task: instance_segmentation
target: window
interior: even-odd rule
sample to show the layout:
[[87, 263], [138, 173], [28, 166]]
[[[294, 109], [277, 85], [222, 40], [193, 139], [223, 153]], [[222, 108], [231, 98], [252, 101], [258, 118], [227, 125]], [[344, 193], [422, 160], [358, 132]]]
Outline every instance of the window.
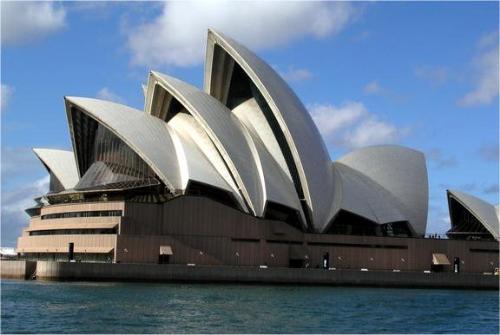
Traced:
[[87, 217], [111, 217], [122, 216], [122, 210], [109, 210], [105, 211], [87, 211], [75, 212], [55, 213], [43, 215], [41, 217], [42, 220], [51, 219], [62, 219], [66, 218]]
[[55, 235], [64, 235], [85, 234], [91, 234], [95, 235], [102, 234], [116, 234], [117, 230], [115, 228], [111, 229], [104, 228], [100, 229], [62, 229], [46, 230], [32, 231], [28, 234], [31, 236]]
[[80, 190], [125, 189], [157, 185], [160, 184], [152, 170], [146, 162], [123, 141], [108, 129], [74, 107], [72, 110], [73, 128], [75, 135], [76, 148], [80, 170], [83, 174], [75, 189]]

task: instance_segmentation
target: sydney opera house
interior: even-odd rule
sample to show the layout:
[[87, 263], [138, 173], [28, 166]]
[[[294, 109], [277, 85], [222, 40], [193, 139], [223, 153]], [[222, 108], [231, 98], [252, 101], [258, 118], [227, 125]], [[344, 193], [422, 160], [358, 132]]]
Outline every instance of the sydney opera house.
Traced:
[[37, 205], [26, 210], [32, 219], [18, 240], [17, 251], [25, 259], [93, 261], [97, 262], [259, 266], [360, 268], [398, 270], [425, 270], [431, 267], [449, 269], [458, 261], [463, 271], [487, 271], [498, 266], [498, 209], [474, 197], [455, 191], [448, 192], [452, 226], [446, 239], [425, 239], [428, 207], [428, 179], [425, 157], [421, 152], [400, 146], [373, 146], [354, 151], [332, 162], [323, 140], [305, 107], [286, 83], [271, 67], [241, 44], [217, 32], [209, 30], [203, 90], [164, 74], [151, 71], [146, 88], [144, 111], [112, 102], [80, 97], [64, 97], [73, 151], [33, 149], [50, 174], [50, 191], [36, 200]]

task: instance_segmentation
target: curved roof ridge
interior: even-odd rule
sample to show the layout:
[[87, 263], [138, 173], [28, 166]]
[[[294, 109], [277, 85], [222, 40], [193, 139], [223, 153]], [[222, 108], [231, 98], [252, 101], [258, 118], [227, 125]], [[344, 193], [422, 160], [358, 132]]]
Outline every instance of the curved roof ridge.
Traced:
[[402, 149], [406, 151], [412, 152], [423, 155], [424, 153], [421, 151], [414, 148], [409, 147], [397, 144], [376, 144], [372, 145], [369, 145], [358, 148], [340, 157], [338, 160], [350, 155], [351, 153], [366, 150], [370, 150], [378, 148], [387, 149]]
[[[360, 198], [368, 208], [370, 215], [364, 215], [358, 212], [354, 214], [356, 214], [364, 217], [368, 219], [377, 223], [381, 223], [375, 212], [373, 208], [370, 204], [365, 198]], [[346, 185], [340, 181], [339, 182], [335, 181], [335, 187], [339, 187], [340, 189], [341, 198], [339, 202], [339, 208], [335, 210], [337, 214], [342, 208], [343, 204], [344, 195], [348, 193], [346, 189]], [[342, 163], [332, 162], [332, 166], [339, 175], [341, 179], [349, 178], [342, 169], [337, 167]]]
[[171, 136], [166, 126], [161, 120], [128, 106], [108, 101], [90, 98], [74, 97], [65, 97], [66, 109], [75, 155], [77, 150], [74, 136], [73, 123], [71, 114], [71, 110], [74, 106], [81, 112], [86, 114], [97, 122], [103, 125], [117, 136], [143, 159], [166, 185], [172, 193], [177, 193], [181, 186], [181, 182], [179, 174], [179, 168], [176, 159], [171, 158], [177, 156]]
[[[380, 224], [393, 222], [407, 219], [403, 214], [407, 209], [404, 203], [403, 203], [389, 190], [375, 180], [370, 177], [365, 175], [358, 171], [340, 162], [335, 162], [344, 168], [344, 169], [349, 171], [352, 179], [355, 175], [357, 180], [364, 185], [369, 188], [376, 188], [380, 192], [384, 194], [384, 197], [389, 198], [389, 201], [384, 201], [383, 204], [390, 204], [394, 207], [393, 210], [397, 210], [400, 217], [400, 219], [390, 218], [392, 219], [384, 218], [380, 213], [376, 215], [379, 220]], [[375, 207], [372, 207], [375, 213]]]
[[234, 40], [209, 28], [207, 46], [204, 88], [206, 92], [211, 94], [211, 87], [212, 73], [214, 69], [214, 55], [215, 45], [220, 46], [246, 73], [264, 98], [284, 137], [286, 144], [286, 149], [290, 154], [289, 164], [293, 164], [297, 174], [296, 183], [297, 190], [303, 193], [304, 200], [309, 208], [312, 216], [312, 223], [316, 231], [322, 230], [332, 217], [331, 201], [329, 200], [333, 194], [333, 174], [330, 166], [331, 160], [323, 140], [311, 117], [298, 97], [288, 85], [270, 66], [248, 49]]
[[279, 145], [278, 141], [274, 135], [272, 130], [255, 98], [250, 98], [232, 109], [231, 113], [237, 117], [239, 121], [247, 127], [256, 136], [261, 139], [268, 152], [270, 153], [290, 180], [292, 180], [291, 174], [288, 167], [284, 156]]
[[[357, 188], [349, 191], [358, 192], [361, 193], [360, 197], [366, 204], [369, 208], [375, 219], [374, 221], [380, 224], [408, 220], [404, 215], [405, 209], [404, 204], [400, 202], [394, 194], [371, 178], [352, 168], [340, 162], [333, 162], [333, 167], [341, 174], [342, 180], [338, 183], [342, 183], [342, 188], [348, 187], [345, 183], [346, 180], [350, 182], [352, 186]], [[360, 213], [356, 213], [362, 216]]]
[[338, 159], [337, 161], [361, 173], [382, 186], [404, 205], [401, 209], [403, 213], [416, 233], [420, 235], [424, 235], [426, 230], [428, 206], [428, 183], [427, 170], [424, 153], [416, 150], [397, 145], [377, 145], [358, 149], [347, 154]]
[[183, 105], [187, 110], [203, 128], [215, 145], [228, 167], [245, 200], [250, 211], [258, 216], [259, 208], [263, 208], [263, 197], [261, 181], [258, 175], [256, 163], [252, 158], [252, 153], [248, 140], [244, 135], [242, 125], [236, 117], [231, 114], [230, 110], [213, 97], [195, 87], [176, 78], [152, 71], [148, 85], [148, 98], [145, 111], [151, 111], [153, 97], [156, 85], [160, 86], [176, 99], [179, 103]]
[[307, 230], [307, 224], [301, 204], [292, 181], [286, 173], [282, 169], [277, 161], [273, 157], [264, 144], [259, 136], [252, 130], [247, 128], [243, 125], [246, 135], [253, 148], [252, 150], [255, 156], [255, 160], [257, 161], [265, 198], [262, 209], [263, 215], [268, 202], [272, 202], [280, 204], [297, 211], [301, 220], [301, 225]]
[[73, 151], [57, 149], [41, 148], [33, 148], [32, 150], [38, 158], [50, 172], [54, 174], [64, 188], [65, 190], [73, 188], [78, 182], [79, 178], [75, 158]]
[[448, 200], [452, 197], [456, 200], [470, 212], [493, 236], [497, 241], [500, 239], [499, 225], [499, 220], [498, 211], [495, 206], [471, 194], [463, 192], [456, 190], [451, 190], [447, 190]]
[[184, 187], [186, 187], [189, 181], [192, 180], [215, 186], [230, 192], [237, 201], [242, 209], [247, 212], [246, 207], [238, 188], [235, 183], [222, 158], [208, 136], [192, 116], [184, 113], [179, 113], [172, 118], [167, 125], [173, 136], [175, 145], [178, 150], [180, 159], [181, 175]]

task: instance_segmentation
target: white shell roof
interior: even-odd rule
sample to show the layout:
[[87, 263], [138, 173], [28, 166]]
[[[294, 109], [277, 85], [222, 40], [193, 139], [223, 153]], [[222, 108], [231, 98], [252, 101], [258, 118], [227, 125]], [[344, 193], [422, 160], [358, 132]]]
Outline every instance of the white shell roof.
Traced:
[[106, 127], [122, 140], [145, 161], [172, 192], [182, 189], [182, 184], [180, 176], [175, 147], [165, 123], [158, 119], [143, 112], [130, 107], [113, 102], [89, 98], [73, 97], [65, 97], [66, 109], [68, 117], [72, 139], [74, 144], [74, 135], [70, 109], [74, 106], [80, 111], [85, 113], [92, 118]]
[[379, 184], [393, 195], [400, 203], [400, 210], [417, 234], [424, 235], [426, 230], [428, 206], [428, 182], [425, 158], [423, 154], [415, 150], [399, 146], [391, 145], [384, 145], [380, 146], [372, 146], [356, 150], [340, 158], [339, 162], [359, 172]]
[[207, 55], [205, 73], [205, 91], [211, 94], [211, 82], [214, 57], [214, 46], [218, 45], [238, 63], [257, 87], [268, 104], [284, 135], [298, 173], [305, 200], [311, 210], [313, 225], [316, 230], [322, 230], [332, 217], [331, 200], [333, 196], [333, 176], [329, 154], [323, 141], [311, 117], [299, 99], [282, 78], [266, 63], [248, 49], [237, 42], [213, 30], [209, 30], [208, 34]]
[[[343, 209], [381, 224], [390, 222], [407, 221], [419, 236], [425, 233], [428, 205], [427, 169], [424, 155], [418, 151], [398, 146], [376, 146], [359, 149], [332, 163], [323, 141], [311, 117], [296, 95], [279, 75], [261, 59], [239, 43], [216, 32], [209, 30], [205, 76], [205, 92], [179, 80], [157, 72], [151, 72], [145, 94], [145, 112], [112, 102], [87, 98], [65, 97], [66, 107], [74, 151], [70, 154], [76, 179], [71, 188], [78, 182], [78, 166], [71, 109], [75, 108], [109, 129], [141, 157], [173, 193], [185, 192], [190, 180], [207, 184], [231, 192], [244, 211], [257, 216], [265, 215], [266, 206], [270, 201], [297, 210], [306, 228], [311, 228], [318, 232], [324, 232], [335, 215]], [[254, 98], [245, 101], [231, 111], [217, 99], [209, 95], [213, 70], [221, 59], [240, 66], [258, 90], [259, 104]], [[66, 187], [62, 179], [70, 180], [54, 170], [67, 168], [54, 167], [57, 159], [42, 151], [38, 156]], [[217, 44], [225, 55], [214, 61], [214, 50]], [[162, 117], [167, 111], [166, 106], [176, 107], [168, 110], [178, 112], [169, 116], [166, 123]], [[227, 84], [231, 76], [226, 74], [217, 78]], [[498, 231], [498, 211], [492, 207], [496, 220], [496, 231]], [[161, 112], [158, 116], [152, 114], [154, 109]], [[306, 203], [311, 213], [304, 213]], [[151, 106], [157, 101], [163, 107]], [[182, 106], [170, 105], [175, 100]], [[484, 219], [491, 223], [491, 214]], [[298, 199], [302, 191], [305, 199]]]
[[79, 179], [74, 153], [71, 151], [54, 149], [34, 148], [33, 150], [36, 155], [42, 162], [50, 172], [54, 174], [55, 176], [66, 190], [74, 187], [78, 183]]
[[234, 197], [239, 203], [241, 208], [245, 209], [245, 204], [238, 189], [217, 150], [211, 141], [208, 136], [191, 115], [184, 113], [179, 113], [170, 120], [167, 126], [171, 129], [170, 133], [173, 135], [174, 143], [177, 153], [183, 190], [187, 187], [189, 181], [192, 180], [200, 182], [220, 188], [232, 193]]
[[365, 218], [379, 224], [383, 224], [392, 222], [405, 221], [406, 217], [401, 212], [399, 201], [388, 191], [376, 182], [347, 166], [338, 162], [333, 162], [333, 167], [335, 175], [335, 187], [336, 189], [334, 201], [334, 211], [336, 215], [341, 210], [345, 210]]
[[[246, 130], [248, 137], [249, 135], [249, 143], [252, 143], [252, 152], [254, 156], [253, 158], [257, 163], [259, 170], [259, 174], [263, 188], [264, 200], [264, 206], [266, 206], [269, 201], [283, 205], [284, 205], [298, 212], [302, 221], [301, 223], [306, 230], [307, 228], [307, 223], [298, 197], [295, 188], [291, 179], [281, 168], [274, 158], [267, 150], [265, 146], [255, 132]], [[263, 214], [265, 211], [265, 207], [261, 209]]]
[[498, 209], [493, 205], [481, 199], [470, 194], [454, 190], [448, 190], [448, 200], [452, 197], [465, 207], [472, 215], [478, 219], [481, 223], [493, 236], [497, 240], [499, 240], [499, 220]]
[[251, 130], [253, 134], [261, 139], [263, 144], [276, 161], [283, 172], [287, 175], [290, 180], [292, 180], [289, 170], [282, 152], [277, 140], [273, 133], [271, 128], [259, 106], [255, 99], [251, 98], [232, 109], [232, 113], [238, 118], [240, 122], [244, 124], [247, 128]]
[[264, 197], [256, 163], [252, 158], [252, 154], [247, 139], [243, 133], [243, 127], [227, 108], [214, 98], [192, 86], [179, 80], [156, 72], [152, 72], [148, 86], [148, 99], [146, 105], [146, 111], [150, 112], [154, 89], [158, 84], [182, 104], [201, 126], [213, 142], [226, 163], [248, 206], [251, 213], [258, 216], [263, 215], [260, 209], [264, 208]]

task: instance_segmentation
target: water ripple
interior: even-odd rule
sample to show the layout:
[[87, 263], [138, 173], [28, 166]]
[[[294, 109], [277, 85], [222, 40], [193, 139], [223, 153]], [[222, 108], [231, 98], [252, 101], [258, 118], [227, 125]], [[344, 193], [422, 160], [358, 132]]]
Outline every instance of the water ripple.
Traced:
[[498, 291], [428, 290], [414, 289], [350, 288], [326, 287], [233, 285], [202, 285], [166, 284], [62, 282], [20, 281], [3, 280], [2, 284], [1, 333], [487, 333], [498, 334]]

